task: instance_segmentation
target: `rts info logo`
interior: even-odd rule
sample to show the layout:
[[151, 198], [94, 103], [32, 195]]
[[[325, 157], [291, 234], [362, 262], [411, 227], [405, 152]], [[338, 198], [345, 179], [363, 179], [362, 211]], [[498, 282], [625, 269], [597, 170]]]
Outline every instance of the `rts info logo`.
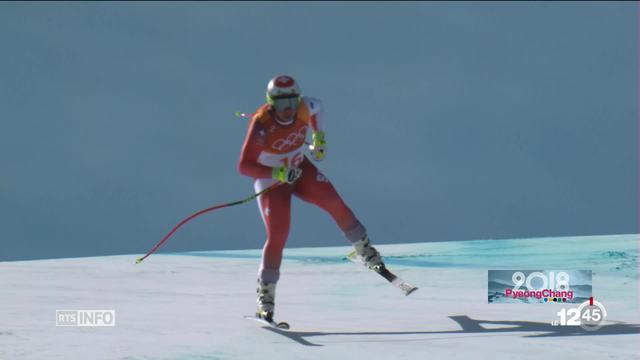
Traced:
[[88, 327], [96, 327], [115, 326], [115, 310], [56, 310], [56, 326], [65, 326]]

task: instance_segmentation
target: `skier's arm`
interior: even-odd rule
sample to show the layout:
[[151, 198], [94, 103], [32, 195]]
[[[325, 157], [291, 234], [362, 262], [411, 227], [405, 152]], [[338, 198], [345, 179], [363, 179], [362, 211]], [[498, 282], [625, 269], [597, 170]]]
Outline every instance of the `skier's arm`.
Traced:
[[251, 122], [242, 149], [237, 168], [239, 172], [243, 175], [255, 178], [272, 178], [273, 168], [259, 164], [258, 161], [258, 157], [264, 146], [266, 135], [266, 131], [260, 123], [254, 119]]
[[320, 161], [324, 159], [326, 154], [326, 143], [324, 130], [324, 113], [322, 103], [320, 100], [313, 98], [305, 97], [304, 100], [310, 111], [310, 123], [312, 130], [312, 141], [309, 147], [312, 156], [316, 161]]
[[310, 112], [310, 123], [313, 133], [319, 132], [323, 133], [324, 129], [324, 113], [323, 106], [322, 102], [318, 99], [309, 97], [304, 97], [303, 100], [306, 104]]

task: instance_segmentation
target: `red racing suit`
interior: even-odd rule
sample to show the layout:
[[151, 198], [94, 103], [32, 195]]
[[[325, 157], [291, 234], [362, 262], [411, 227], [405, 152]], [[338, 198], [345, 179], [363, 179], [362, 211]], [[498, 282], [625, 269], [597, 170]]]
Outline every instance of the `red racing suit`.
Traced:
[[285, 124], [276, 120], [275, 114], [270, 106], [266, 104], [259, 108], [252, 117], [242, 149], [237, 170], [243, 175], [254, 178], [254, 188], [257, 193], [277, 182], [272, 177], [272, 168], [283, 166], [300, 168], [302, 172], [301, 177], [294, 184], [283, 184], [256, 198], [265, 225], [267, 236], [263, 251], [260, 269], [258, 276], [264, 282], [277, 282], [284, 248], [289, 233], [290, 223], [291, 199], [292, 195], [317, 206], [329, 213], [338, 226], [352, 243], [357, 241], [366, 235], [366, 230], [339, 195], [331, 183], [304, 154], [303, 148], [309, 127], [315, 132], [323, 129], [322, 105], [319, 100], [303, 96], [299, 107], [292, 121]]

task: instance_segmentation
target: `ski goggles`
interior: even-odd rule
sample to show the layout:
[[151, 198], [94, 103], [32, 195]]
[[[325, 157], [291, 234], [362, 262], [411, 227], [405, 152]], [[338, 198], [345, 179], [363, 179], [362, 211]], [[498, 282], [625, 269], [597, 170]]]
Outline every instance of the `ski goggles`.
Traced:
[[293, 96], [274, 98], [269, 98], [269, 104], [278, 112], [286, 111], [287, 107], [293, 111], [297, 110], [299, 103], [300, 98], [298, 94]]

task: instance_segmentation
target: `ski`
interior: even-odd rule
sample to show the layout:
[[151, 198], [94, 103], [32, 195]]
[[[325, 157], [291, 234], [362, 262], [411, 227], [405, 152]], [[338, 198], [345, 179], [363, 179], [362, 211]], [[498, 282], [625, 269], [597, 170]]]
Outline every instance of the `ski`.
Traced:
[[244, 318], [256, 321], [266, 325], [270, 327], [282, 330], [289, 330], [290, 326], [287, 322], [280, 322], [270, 321], [254, 316], [245, 315]]
[[[386, 267], [387, 266], [382, 265], [382, 266], [370, 269], [380, 275], [393, 285], [401, 290], [407, 296], [409, 295], [419, 288], [408, 283], [399, 277], [390, 272]], [[347, 259], [355, 263], [359, 264], [363, 264], [357, 257], [356, 253], [357, 252], [353, 251], [347, 255]]]

